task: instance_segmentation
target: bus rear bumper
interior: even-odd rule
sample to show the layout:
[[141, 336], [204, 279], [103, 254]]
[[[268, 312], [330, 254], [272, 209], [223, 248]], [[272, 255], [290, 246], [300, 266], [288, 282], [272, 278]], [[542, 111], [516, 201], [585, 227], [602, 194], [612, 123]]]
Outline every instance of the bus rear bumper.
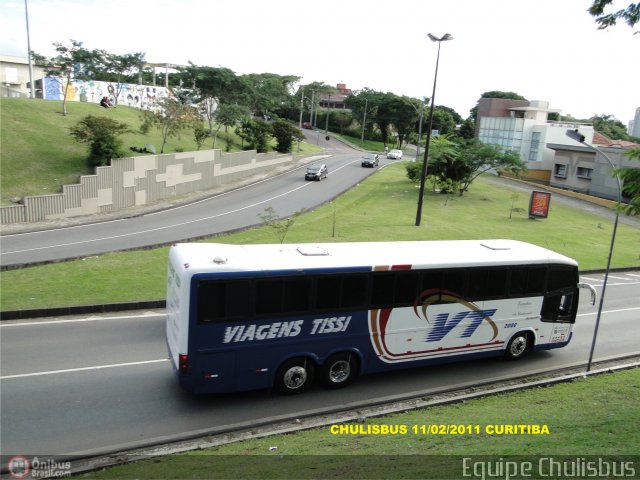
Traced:
[[555, 342], [551, 343], [539, 344], [534, 346], [534, 350], [537, 351], [548, 350], [560, 348], [564, 347], [570, 343], [573, 333], [572, 331], [569, 336], [567, 340], [562, 342]]

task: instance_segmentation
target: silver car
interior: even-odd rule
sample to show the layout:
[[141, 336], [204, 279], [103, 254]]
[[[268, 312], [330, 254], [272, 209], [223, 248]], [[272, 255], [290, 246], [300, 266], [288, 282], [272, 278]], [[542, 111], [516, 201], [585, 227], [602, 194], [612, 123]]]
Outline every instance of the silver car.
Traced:
[[389, 159], [402, 159], [403, 153], [401, 150], [393, 149], [395, 150], [390, 150], [387, 154], [386, 158]]

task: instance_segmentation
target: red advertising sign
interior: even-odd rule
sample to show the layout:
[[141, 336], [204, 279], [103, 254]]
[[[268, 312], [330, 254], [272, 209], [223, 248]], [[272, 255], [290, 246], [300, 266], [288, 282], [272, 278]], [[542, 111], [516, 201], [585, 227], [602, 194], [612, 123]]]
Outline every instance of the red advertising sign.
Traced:
[[529, 218], [547, 218], [549, 210], [551, 194], [547, 192], [533, 191], [531, 195], [529, 209]]

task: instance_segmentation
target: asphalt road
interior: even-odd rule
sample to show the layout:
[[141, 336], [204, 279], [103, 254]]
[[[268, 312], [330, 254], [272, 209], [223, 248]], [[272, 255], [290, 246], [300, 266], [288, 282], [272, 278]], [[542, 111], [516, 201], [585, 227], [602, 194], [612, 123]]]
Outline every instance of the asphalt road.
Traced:
[[[588, 295], [583, 293], [572, 342], [563, 349], [535, 353], [517, 362], [507, 362], [497, 359], [465, 362], [362, 377], [343, 390], [331, 391], [316, 387], [299, 396], [285, 397], [260, 391], [229, 395], [195, 397], [181, 390], [166, 358], [163, 312], [100, 317], [4, 322], [0, 326], [0, 397], [2, 408], [0, 447], [4, 455], [41, 455], [94, 454], [183, 438], [209, 432], [229, 431], [274, 420], [302, 418], [306, 415], [360, 406], [398, 396], [429, 394], [461, 384], [473, 384], [502, 377], [523, 375], [586, 362], [591, 343], [596, 307], [588, 304]], [[598, 337], [595, 359], [638, 352], [640, 271], [611, 274]], [[603, 281], [600, 274], [581, 279], [596, 286]]]
[[135, 212], [121, 211], [122, 218], [22, 233], [4, 234], [2, 238], [2, 249], [0, 253], [0, 263], [5, 266], [25, 265], [94, 255], [114, 251], [164, 244], [222, 233], [255, 225], [261, 222], [258, 215], [271, 206], [279, 216], [286, 217], [302, 210], [311, 209], [332, 199], [354, 186], [376, 170], [364, 168], [360, 166], [361, 152], [335, 140], [326, 141], [324, 134], [306, 131], [310, 141], [326, 148], [325, 158], [318, 160], [328, 165], [329, 173], [328, 178], [320, 182], [308, 182], [304, 180], [305, 164], [295, 169], [254, 183], [230, 190], [202, 200], [155, 212], [132, 216]]

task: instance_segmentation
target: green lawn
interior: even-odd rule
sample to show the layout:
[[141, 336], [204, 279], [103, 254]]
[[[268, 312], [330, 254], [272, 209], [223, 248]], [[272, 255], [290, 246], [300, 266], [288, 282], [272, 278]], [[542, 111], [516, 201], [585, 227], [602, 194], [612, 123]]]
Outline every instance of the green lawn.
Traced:
[[[464, 197], [448, 196], [427, 192], [424, 203], [422, 225], [415, 227], [417, 187], [406, 179], [403, 162], [394, 162], [334, 201], [298, 217], [287, 233], [285, 242], [387, 241], [496, 238], [507, 238], [527, 241], [555, 250], [578, 260], [582, 270], [605, 268], [613, 222], [552, 202], [549, 218], [542, 220], [530, 220], [525, 213], [515, 213], [509, 218], [514, 190], [507, 185], [501, 189], [480, 177]], [[0, 310], [9, 310], [164, 299], [167, 248], [156, 249], [107, 254], [79, 260], [1, 272]], [[620, 224], [611, 267], [640, 266], [640, 229]], [[260, 227], [214, 238], [208, 241], [234, 243], [278, 243], [276, 232], [271, 227]], [[515, 206], [526, 211], [529, 198], [520, 194]]]
[[[87, 166], [88, 147], [75, 141], [68, 130], [87, 115], [108, 117], [131, 126], [131, 132], [120, 136], [127, 156], [141, 155], [130, 151], [128, 147], [141, 147], [153, 143], [159, 154], [162, 143], [161, 133], [154, 129], [146, 135], [139, 133], [141, 122], [139, 109], [121, 106], [113, 109], [104, 109], [93, 103], [67, 102], [67, 116], [62, 115], [62, 102], [35, 99], [1, 98], [0, 103], [0, 149], [2, 156], [0, 167], [2, 173], [0, 183], [0, 203], [5, 206], [13, 199], [33, 195], [59, 193], [64, 184], [78, 183], [80, 175], [93, 174], [93, 170]], [[169, 138], [164, 149], [165, 153], [197, 150], [197, 145], [191, 131], [185, 131], [178, 137]], [[232, 130], [228, 134], [221, 128], [216, 141], [216, 149], [226, 150], [228, 140], [230, 151], [241, 151], [242, 141]], [[294, 147], [294, 153], [305, 153], [320, 151], [317, 146], [302, 142], [300, 152]], [[212, 148], [214, 139], [208, 139], [202, 149]]]

